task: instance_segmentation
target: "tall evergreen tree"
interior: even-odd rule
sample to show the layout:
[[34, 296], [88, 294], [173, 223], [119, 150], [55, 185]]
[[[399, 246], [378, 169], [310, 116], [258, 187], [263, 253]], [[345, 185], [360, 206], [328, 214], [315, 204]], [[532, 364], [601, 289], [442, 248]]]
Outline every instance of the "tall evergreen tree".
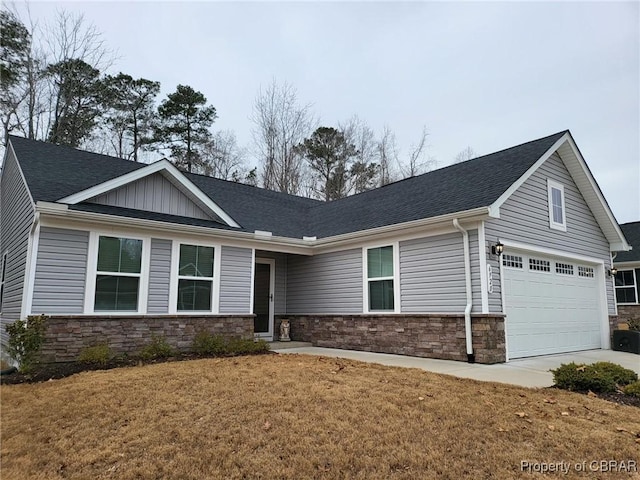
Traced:
[[152, 128], [155, 114], [154, 107], [155, 101], [160, 89], [160, 83], [142, 78], [134, 79], [129, 75], [121, 73], [115, 76], [108, 75], [103, 80], [103, 100], [107, 110], [105, 117], [108, 130], [113, 133], [116, 140], [114, 145], [117, 155], [121, 158], [132, 158], [135, 162], [139, 160], [138, 154], [141, 147], [150, 142], [153, 135]]
[[47, 74], [51, 76], [57, 87], [57, 94], [54, 111], [54, 119], [49, 131], [48, 140], [53, 143], [77, 147], [91, 135], [101, 111], [100, 107], [102, 102], [101, 92], [102, 88], [99, 70], [80, 59], [72, 59], [62, 61], [48, 67]]
[[298, 150], [307, 160], [309, 166], [317, 180], [316, 192], [327, 201], [345, 197], [349, 191], [349, 170], [352, 159], [357, 153], [355, 146], [347, 141], [343, 133], [335, 128], [327, 127], [318, 127], [310, 137], [306, 139], [298, 146]]
[[23, 79], [26, 75], [31, 43], [31, 34], [21, 21], [12, 13], [2, 8], [0, 15], [0, 111], [2, 116], [3, 134], [3, 140], [9, 132], [19, 124], [17, 109], [26, 96], [25, 91], [22, 87]]
[[158, 108], [158, 112], [161, 122], [155, 133], [156, 140], [162, 143], [171, 150], [172, 160], [179, 167], [189, 172], [196, 171], [204, 171], [205, 161], [200, 151], [201, 147], [211, 140], [212, 135], [209, 128], [217, 117], [216, 110], [213, 106], [206, 106], [207, 99], [201, 92], [195, 91], [191, 86], [178, 85], [176, 92], [168, 95]]

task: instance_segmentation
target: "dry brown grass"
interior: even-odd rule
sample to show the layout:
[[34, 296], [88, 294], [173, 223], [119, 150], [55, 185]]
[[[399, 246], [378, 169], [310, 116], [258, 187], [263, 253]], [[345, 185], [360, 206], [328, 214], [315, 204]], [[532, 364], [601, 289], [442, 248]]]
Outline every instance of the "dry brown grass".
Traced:
[[621, 406], [578, 394], [552, 390], [535, 390], [454, 378], [420, 371], [310, 356], [271, 355], [263, 356], [189, 361], [84, 373], [60, 380], [30, 385], [1, 386], [1, 469], [2, 479], [85, 479], [328, 478], [412, 478], [513, 478], [525, 476], [520, 469], [520, 461], [571, 462], [572, 469], [566, 478], [618, 478], [620, 474], [576, 473], [572, 464], [604, 459], [639, 460], [640, 445], [635, 436], [640, 430], [640, 416], [637, 408]]

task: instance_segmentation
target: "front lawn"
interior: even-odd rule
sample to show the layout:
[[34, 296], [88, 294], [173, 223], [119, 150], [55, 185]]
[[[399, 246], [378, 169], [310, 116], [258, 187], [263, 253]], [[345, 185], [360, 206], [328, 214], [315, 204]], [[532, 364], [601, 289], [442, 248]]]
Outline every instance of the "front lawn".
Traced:
[[[65, 379], [35, 384], [1, 385], [1, 477], [14, 479], [111, 478], [117, 479], [328, 478], [409, 478], [512, 478], [531, 475], [521, 472], [521, 461], [570, 464], [569, 474], [550, 474], [558, 478], [620, 478], [620, 473], [598, 473], [600, 460], [640, 461], [640, 416], [637, 409], [578, 394], [551, 389], [533, 390], [506, 385], [478, 382], [424, 372], [337, 359], [295, 355], [266, 355], [167, 363], [102, 371], [85, 372]], [[586, 473], [576, 472], [575, 464], [586, 465]]]

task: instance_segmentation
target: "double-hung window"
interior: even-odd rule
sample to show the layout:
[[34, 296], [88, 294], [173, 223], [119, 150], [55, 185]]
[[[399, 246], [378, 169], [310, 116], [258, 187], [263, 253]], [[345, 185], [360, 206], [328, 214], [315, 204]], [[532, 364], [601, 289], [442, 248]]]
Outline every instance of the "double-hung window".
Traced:
[[566, 231], [567, 227], [566, 223], [565, 204], [564, 185], [549, 179], [547, 180], [548, 190], [548, 196], [549, 216], [550, 228], [563, 231]]
[[395, 311], [394, 284], [394, 246], [382, 246], [384, 247], [370, 248], [366, 250], [367, 284], [368, 311]]
[[640, 269], [634, 270], [618, 270], [615, 276], [615, 284], [616, 300], [618, 304], [635, 304], [639, 303], [640, 289], [640, 285], [638, 285], [640, 278]]
[[143, 241], [139, 239], [134, 239], [105, 236], [100, 236], [98, 240], [98, 253], [95, 288], [94, 311], [138, 311], [141, 283], [142, 251]]
[[214, 247], [196, 245], [180, 244], [179, 256], [177, 299], [177, 311], [199, 311], [208, 312], [212, 311], [214, 276]]

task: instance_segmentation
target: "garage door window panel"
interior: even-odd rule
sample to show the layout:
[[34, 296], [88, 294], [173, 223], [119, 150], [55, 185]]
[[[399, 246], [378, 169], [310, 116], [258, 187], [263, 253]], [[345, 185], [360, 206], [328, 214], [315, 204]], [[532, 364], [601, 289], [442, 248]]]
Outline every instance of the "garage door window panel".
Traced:
[[529, 258], [529, 270], [537, 272], [544, 272], [548, 273], [551, 272], [550, 262], [546, 260], [537, 259], [533, 258]]
[[503, 266], [510, 268], [514, 268], [521, 269], [523, 268], [523, 258], [520, 256], [505, 254], [503, 256]]
[[616, 300], [618, 304], [637, 304], [640, 294], [638, 286], [638, 273], [640, 269], [635, 270], [619, 270], [615, 276], [615, 280]]
[[557, 274], [566, 275], [574, 275], [574, 267], [572, 264], [560, 263], [556, 262], [555, 265], [555, 270]]

